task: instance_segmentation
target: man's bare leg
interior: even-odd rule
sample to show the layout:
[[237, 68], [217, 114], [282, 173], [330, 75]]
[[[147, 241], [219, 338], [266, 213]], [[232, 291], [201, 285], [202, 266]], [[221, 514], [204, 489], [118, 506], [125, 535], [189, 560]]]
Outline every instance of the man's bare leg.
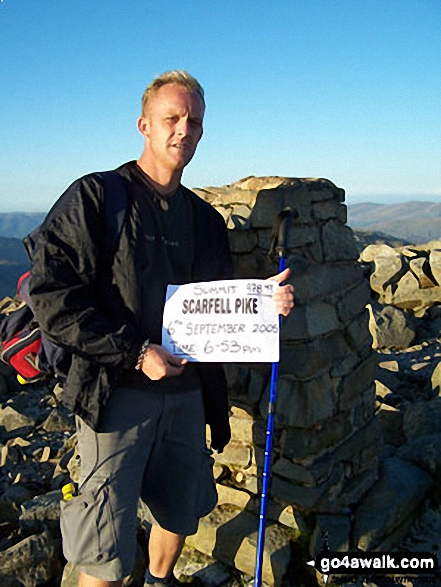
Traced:
[[[175, 534], [153, 524], [150, 534], [149, 543], [149, 557], [150, 561], [149, 568], [151, 574], [158, 578], [164, 578], [170, 575], [180, 555], [185, 540], [185, 536]], [[111, 581], [107, 581], [88, 575], [82, 571], [79, 573], [79, 580], [78, 587], [122, 587], [123, 580]]]
[[111, 581], [107, 581], [93, 577], [81, 571], [80, 572], [79, 577], [79, 581], [78, 586], [81, 587], [121, 587], [124, 580]]
[[154, 524], [151, 529], [149, 540], [149, 569], [151, 574], [158, 578], [164, 578], [171, 574], [176, 563], [181, 553], [183, 545], [185, 540], [185, 536], [175, 534]]

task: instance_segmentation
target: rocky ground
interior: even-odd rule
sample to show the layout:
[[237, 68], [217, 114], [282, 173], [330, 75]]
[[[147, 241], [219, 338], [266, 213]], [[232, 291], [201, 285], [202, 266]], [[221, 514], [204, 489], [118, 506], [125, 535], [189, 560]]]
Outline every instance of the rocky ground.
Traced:
[[[0, 418], [0, 585], [7, 587], [42, 585], [46, 587], [73, 587], [76, 583], [77, 571], [69, 566], [62, 581], [62, 570], [65, 563], [61, 554], [58, 530], [58, 503], [60, 487], [71, 477], [75, 478], [78, 472], [72, 416], [61, 406], [57, 398], [58, 392], [49, 392], [47, 387], [37, 385], [24, 389], [13, 383], [14, 391], [10, 391], [12, 379], [7, 371], [0, 367], [2, 387]], [[435, 339], [400, 351], [379, 351], [379, 368], [377, 388], [379, 417], [382, 421], [385, 440], [384, 455], [394, 454], [410, 460], [436, 477], [441, 473], [441, 367], [441, 342]], [[176, 574], [183, 581], [209, 587], [252, 585], [252, 579], [187, 547], [176, 567]], [[441, 492], [436, 490], [426, 502], [420, 516], [396, 551], [441, 553]], [[368, 582], [361, 580], [341, 583], [348, 587], [395, 585], [419, 587], [428, 583], [416, 578], [404, 580], [394, 577], [381, 577]], [[318, 584], [312, 570], [300, 563], [285, 580], [286, 586], [311, 587]], [[432, 584], [441, 586], [441, 573]], [[132, 580], [132, 585], [143, 584]]]
[[[378, 249], [370, 248], [363, 261], [376, 264], [370, 283], [381, 299], [372, 304], [370, 326], [379, 361], [376, 385], [378, 416], [381, 422], [384, 439], [383, 458], [395, 456], [416, 465], [421, 473], [434, 480], [434, 488], [425, 502], [420, 515], [406, 534], [401, 536], [396, 551], [441, 553], [441, 494], [439, 481], [441, 474], [441, 294], [441, 244], [430, 248], [396, 250], [385, 245]], [[17, 383], [14, 376], [4, 365], [0, 364], [0, 586], [5, 587], [60, 587], [76, 587], [78, 571], [63, 560], [58, 524], [60, 489], [69, 480], [78, 478], [79, 461], [76, 454], [73, 417], [60, 403], [60, 390], [53, 386], [35, 384], [24, 388]], [[176, 574], [182, 581], [191, 582], [202, 587], [239, 587], [252, 584], [252, 578], [187, 547], [177, 565]], [[405, 579], [396, 576], [344, 581], [335, 576], [333, 583], [353, 587], [377, 587], [400, 584], [407, 587], [421, 587], [428, 584], [441, 585], [441, 572], [435, 576]], [[313, 587], [323, 582], [323, 577], [317, 576], [300, 555], [293, 555], [294, 563], [283, 582], [286, 587]], [[145, 562], [145, 540], [140, 530], [139, 538], [140, 550], [137, 571], [127, 584], [142, 587]]]
[[[441, 473], [441, 371], [438, 367], [441, 363], [441, 343], [439, 339], [432, 339], [402, 350], [379, 350], [379, 369], [377, 385], [377, 395], [379, 414], [382, 420], [384, 437], [384, 456], [393, 454], [410, 460], [420, 467], [427, 471], [437, 479]], [[432, 552], [441, 560], [441, 492], [439, 484], [435, 484], [436, 489], [426, 501], [420, 515], [400, 544], [394, 547], [393, 551], [407, 553]], [[404, 577], [399, 575], [381, 576], [358, 579], [344, 582], [341, 577], [329, 578], [327, 585], [342, 585], [346, 587], [390, 587], [395, 584], [405, 587], [420, 587], [427, 585], [440, 586], [441, 582], [441, 570], [433, 575]]]

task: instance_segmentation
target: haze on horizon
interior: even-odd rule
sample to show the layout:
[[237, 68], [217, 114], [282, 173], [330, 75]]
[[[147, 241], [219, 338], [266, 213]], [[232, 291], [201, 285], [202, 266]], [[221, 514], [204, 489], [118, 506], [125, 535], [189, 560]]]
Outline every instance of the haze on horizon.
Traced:
[[441, 3], [437, 0], [388, 0], [368, 2], [308, 0], [242, 3], [233, 0], [211, 3], [201, 0], [175, 2], [132, 0], [130, 10], [119, 0], [67, 3], [3, 0], [0, 4], [0, 27], [2, 39], [0, 122], [3, 143], [0, 152], [0, 211], [45, 212], [73, 180], [91, 171], [113, 168], [139, 155], [142, 145], [135, 126], [144, 87], [163, 70], [185, 68], [198, 78], [206, 90], [207, 106], [204, 137], [182, 181], [190, 187], [222, 186], [248, 176], [326, 177], [345, 190], [347, 205], [369, 201], [387, 204], [413, 200], [441, 202]]

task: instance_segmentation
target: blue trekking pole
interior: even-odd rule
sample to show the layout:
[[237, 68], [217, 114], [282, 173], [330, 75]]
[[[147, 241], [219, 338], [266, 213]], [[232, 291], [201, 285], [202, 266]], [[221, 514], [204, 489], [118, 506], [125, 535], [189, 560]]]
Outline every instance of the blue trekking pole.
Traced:
[[[262, 485], [261, 502], [260, 510], [255, 572], [254, 587], [260, 587], [262, 579], [263, 556], [264, 550], [266, 520], [267, 498], [268, 494], [274, 421], [274, 416], [277, 392], [278, 369], [279, 362], [272, 363], [267, 425]], [[297, 212], [288, 207], [279, 213], [274, 223], [269, 254], [276, 253], [279, 259], [279, 273], [283, 271], [286, 267], [287, 224], [290, 218], [298, 216]], [[281, 315], [279, 315], [279, 332], [281, 325]]]

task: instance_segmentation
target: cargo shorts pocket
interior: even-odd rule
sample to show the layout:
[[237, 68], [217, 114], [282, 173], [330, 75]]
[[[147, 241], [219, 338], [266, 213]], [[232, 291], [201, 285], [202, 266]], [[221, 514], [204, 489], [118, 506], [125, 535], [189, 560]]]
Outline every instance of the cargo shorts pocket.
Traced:
[[63, 539], [63, 554], [68, 561], [75, 565], [99, 564], [114, 559], [116, 555], [116, 541], [115, 524], [109, 497], [110, 486], [106, 483], [94, 490], [87, 490], [67, 501], [62, 501], [60, 505], [61, 512], [60, 523]]

